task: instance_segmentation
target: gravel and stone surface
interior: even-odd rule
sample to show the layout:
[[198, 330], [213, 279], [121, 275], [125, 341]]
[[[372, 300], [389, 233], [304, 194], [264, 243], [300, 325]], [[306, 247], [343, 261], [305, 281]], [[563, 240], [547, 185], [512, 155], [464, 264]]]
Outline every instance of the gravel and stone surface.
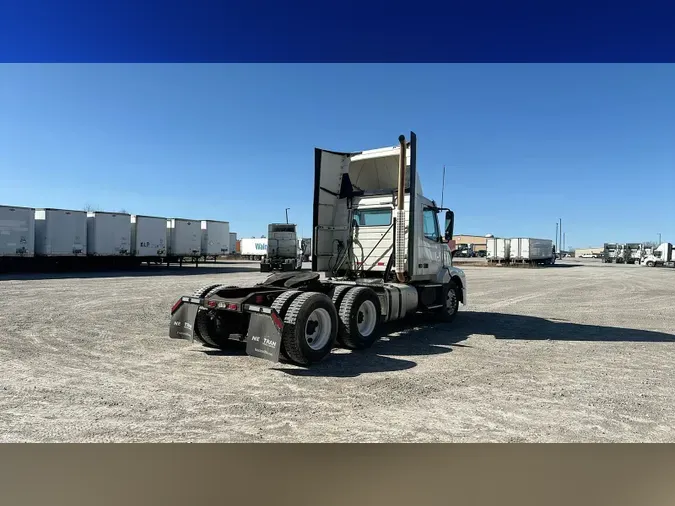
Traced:
[[221, 352], [168, 337], [169, 309], [176, 298], [208, 283], [238, 284], [263, 280], [255, 264], [234, 262], [215, 266], [147, 269], [132, 273], [24, 274], [0, 276], [0, 442], [158, 442], [162, 441], [285, 442], [517, 442], [571, 442], [576, 441], [675, 442], [675, 270], [565, 260], [554, 267], [536, 269], [466, 266], [470, 301], [453, 324], [433, 326], [416, 321], [413, 329], [389, 325], [386, 337], [365, 352], [350, 353], [337, 349], [326, 361], [307, 369], [250, 358], [241, 350]]

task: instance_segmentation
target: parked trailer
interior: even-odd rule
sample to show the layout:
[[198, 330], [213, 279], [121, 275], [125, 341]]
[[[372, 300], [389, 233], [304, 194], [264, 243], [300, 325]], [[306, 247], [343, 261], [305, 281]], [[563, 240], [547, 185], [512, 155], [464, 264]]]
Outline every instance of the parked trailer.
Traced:
[[96, 266], [122, 266], [133, 262], [131, 255], [131, 227], [130, 214], [126, 213], [98, 212], [87, 212], [87, 263]]
[[167, 255], [167, 222], [166, 218], [162, 217], [138, 215], [131, 215], [130, 221], [131, 227], [131, 253], [138, 263], [144, 262], [151, 263], [161, 263]]
[[35, 249], [35, 208], [11, 206], [0, 206], [0, 268], [6, 268], [11, 269], [18, 266], [22, 266], [28, 262], [34, 257]]
[[68, 264], [74, 264], [75, 260], [69, 260], [78, 257], [85, 257], [87, 253], [87, 212], [83, 211], [48, 208], [43, 208], [35, 210], [35, 252], [36, 256], [42, 257], [40, 264], [47, 262], [52, 263], [49, 259], [54, 259], [53, 262], [59, 265]]
[[201, 225], [201, 221], [176, 218], [168, 219], [166, 224], [169, 236], [169, 256], [173, 259], [177, 259], [182, 265], [182, 259], [188, 257], [197, 260], [201, 254], [201, 238], [202, 234]]
[[510, 261], [510, 239], [490, 237], [492, 238], [487, 238], [487, 258], [488, 262], [494, 262], [501, 263]]
[[268, 243], [267, 238], [242, 238], [240, 241], [240, 252], [243, 258], [260, 261], [267, 253]]
[[234, 255], [239, 253], [238, 247], [237, 234], [233, 232], [229, 232], [229, 250], [231, 255]]
[[201, 255], [206, 258], [212, 257], [215, 261], [219, 256], [224, 256], [230, 254], [230, 241], [229, 222], [208, 220], [201, 220]]
[[[418, 313], [450, 323], [457, 316], [459, 304], [467, 302], [466, 278], [462, 270], [453, 266], [449, 245], [453, 234], [454, 214], [423, 195], [416, 167], [416, 136], [411, 132], [410, 142], [400, 135], [400, 146], [350, 153], [315, 149], [313, 220], [312, 272], [286, 272], [274, 274], [261, 283], [250, 286], [207, 285], [186, 296], [181, 297], [172, 305], [169, 337], [177, 339], [198, 340], [209, 346], [224, 348], [236, 341], [245, 341], [248, 355], [277, 362], [281, 356], [294, 363], [307, 366], [328, 356], [336, 343], [348, 349], [366, 349], [378, 340], [384, 322], [398, 321]], [[445, 210], [445, 229], [439, 226], [437, 214]], [[366, 227], [371, 227], [365, 245], [363, 240]]]
[[554, 250], [553, 242], [548, 239], [522, 238], [511, 238], [509, 250], [510, 254], [510, 261], [518, 263], [543, 264], [550, 265], [554, 263], [556, 256]]

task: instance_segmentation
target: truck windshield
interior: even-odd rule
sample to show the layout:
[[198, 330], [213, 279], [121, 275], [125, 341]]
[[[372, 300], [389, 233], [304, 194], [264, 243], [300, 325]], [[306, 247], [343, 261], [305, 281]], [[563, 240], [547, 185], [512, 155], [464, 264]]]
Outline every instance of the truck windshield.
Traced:
[[354, 211], [354, 219], [359, 227], [376, 226], [390, 226], [392, 219], [392, 211], [388, 208], [379, 208], [377, 209], [358, 209]]

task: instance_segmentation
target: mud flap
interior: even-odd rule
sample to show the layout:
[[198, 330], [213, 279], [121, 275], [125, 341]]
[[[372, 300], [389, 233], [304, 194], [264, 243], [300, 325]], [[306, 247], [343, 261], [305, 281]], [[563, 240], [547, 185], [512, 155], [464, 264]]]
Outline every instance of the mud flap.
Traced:
[[[282, 326], [281, 321], [275, 312], [274, 315], [265, 313], [252, 313], [251, 315], [246, 339], [247, 343], [246, 351], [248, 355], [278, 363], [279, 359], [282, 341]], [[279, 323], [275, 325], [274, 317], [275, 315]]]
[[173, 313], [171, 317], [170, 330], [170, 338], [187, 340], [191, 342], [194, 342], [195, 322], [199, 308], [198, 304], [183, 302]]

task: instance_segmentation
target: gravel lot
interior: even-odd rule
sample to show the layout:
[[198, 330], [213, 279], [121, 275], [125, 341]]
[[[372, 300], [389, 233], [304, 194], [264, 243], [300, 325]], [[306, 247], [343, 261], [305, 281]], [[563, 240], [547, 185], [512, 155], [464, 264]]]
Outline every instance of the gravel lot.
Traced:
[[0, 277], [0, 441], [58, 442], [127, 441], [331, 442], [516, 441], [550, 442], [595, 441], [675, 442], [675, 270], [570, 261], [551, 268], [529, 269], [465, 267], [469, 285], [469, 305], [451, 326], [388, 327], [389, 336], [367, 351], [352, 354], [339, 350], [310, 370], [254, 359], [239, 351], [224, 353], [168, 338], [169, 308], [177, 297], [207, 283], [244, 283], [263, 279], [254, 264], [236, 263], [203, 268], [159, 269], [134, 273], [51, 275], [5, 275]]

